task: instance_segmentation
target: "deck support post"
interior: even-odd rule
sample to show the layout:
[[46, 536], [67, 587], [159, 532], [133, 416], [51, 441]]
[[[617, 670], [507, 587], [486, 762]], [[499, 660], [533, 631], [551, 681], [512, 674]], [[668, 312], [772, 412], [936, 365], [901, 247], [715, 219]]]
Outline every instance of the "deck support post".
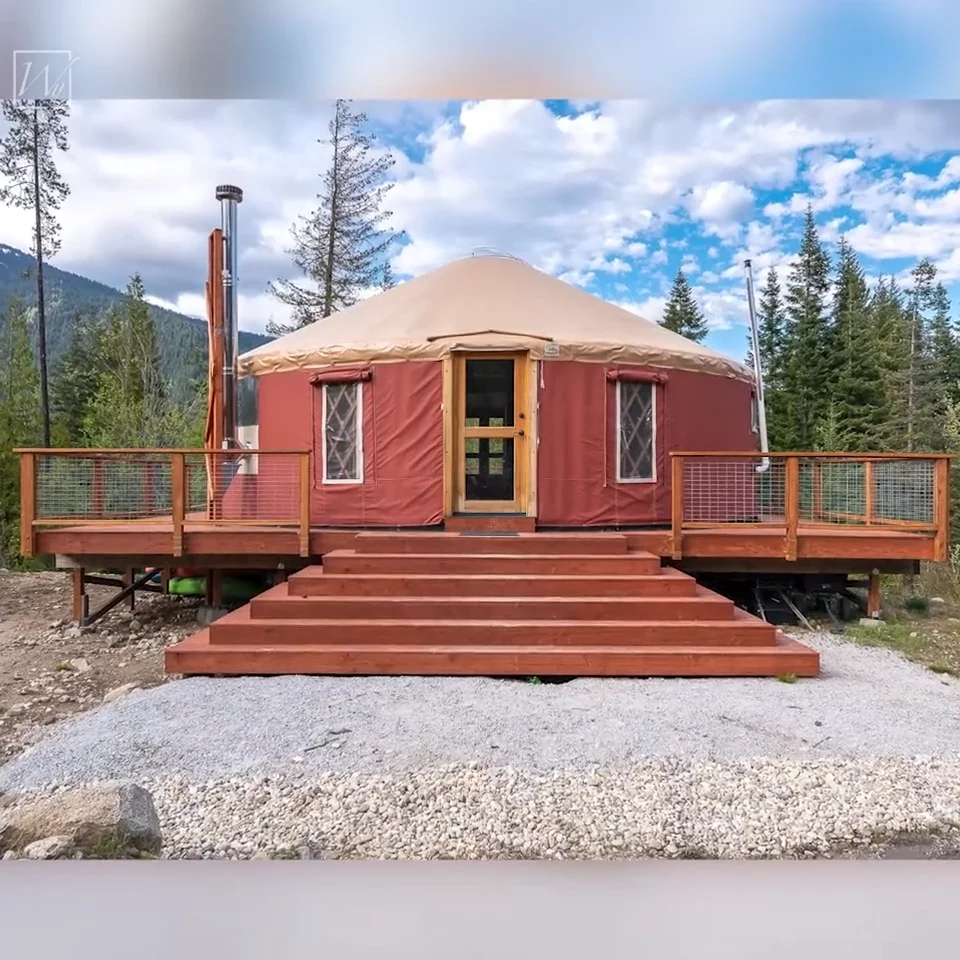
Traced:
[[72, 571], [72, 619], [76, 624], [81, 625], [85, 622], [89, 611], [89, 597], [86, 592], [86, 584], [85, 569], [81, 567], [74, 567]]
[[878, 570], [872, 570], [869, 576], [866, 616], [874, 619], [879, 618], [881, 611], [880, 575]]
[[[132, 587], [134, 583], [134, 568], [126, 568], [123, 574], [122, 581], [122, 585], [124, 589]], [[132, 614], [135, 610], [135, 590], [131, 589], [128, 596], [128, 606]]]
[[217, 609], [222, 606], [222, 572], [218, 570], [208, 570], [206, 578], [206, 603], [210, 608]]

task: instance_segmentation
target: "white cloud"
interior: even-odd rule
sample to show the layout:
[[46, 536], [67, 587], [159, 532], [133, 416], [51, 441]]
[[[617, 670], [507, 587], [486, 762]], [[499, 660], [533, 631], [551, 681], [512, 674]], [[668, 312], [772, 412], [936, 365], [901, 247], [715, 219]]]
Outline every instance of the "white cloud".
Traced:
[[749, 214], [753, 207], [754, 195], [750, 188], [729, 180], [725, 180], [704, 187], [698, 185], [693, 188], [687, 201], [687, 208], [693, 218], [704, 221], [709, 224], [724, 226], [731, 220], [738, 219]]

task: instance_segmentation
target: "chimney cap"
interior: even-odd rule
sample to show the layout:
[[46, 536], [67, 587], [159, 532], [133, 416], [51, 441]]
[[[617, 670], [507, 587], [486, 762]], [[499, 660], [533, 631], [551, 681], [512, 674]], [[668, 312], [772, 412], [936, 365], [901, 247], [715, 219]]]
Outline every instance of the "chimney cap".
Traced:
[[226, 185], [218, 185], [216, 189], [216, 200], [233, 200], [237, 202], [242, 202], [243, 196], [242, 189], [236, 186], [224, 184]]

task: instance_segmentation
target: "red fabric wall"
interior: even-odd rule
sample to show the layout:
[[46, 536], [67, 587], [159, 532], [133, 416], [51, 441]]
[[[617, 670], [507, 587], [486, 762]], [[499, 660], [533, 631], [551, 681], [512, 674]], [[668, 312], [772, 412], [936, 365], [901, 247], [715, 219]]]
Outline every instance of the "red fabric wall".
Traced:
[[[317, 371], [297, 371], [263, 375], [258, 381], [259, 445], [261, 449], [314, 449], [310, 518], [315, 525], [342, 526], [412, 526], [437, 524], [443, 520], [443, 485], [442, 364], [436, 361], [375, 364], [371, 379], [362, 383], [364, 482], [360, 484], [322, 484], [322, 386], [309, 382]], [[268, 457], [261, 457], [258, 471], [263, 478]]]
[[[656, 483], [616, 483], [616, 382], [608, 378], [611, 365], [550, 360], [540, 363], [538, 477], [538, 523], [548, 526], [600, 526], [662, 524], [670, 521], [670, 450], [757, 450], [757, 438], [751, 429], [751, 387], [746, 383], [709, 375], [670, 370], [656, 388]], [[322, 386], [310, 383], [314, 370], [269, 374], [259, 378], [259, 448], [315, 450], [311, 497], [312, 522], [317, 525], [386, 527], [434, 525], [443, 520], [442, 363], [435, 361], [374, 364], [372, 378], [363, 383], [364, 483], [324, 485], [321, 481]], [[266, 508], [296, 517], [296, 478], [290, 476], [292, 459], [259, 458], [257, 505], [251, 508], [250, 477], [231, 489], [232, 503], [248, 515], [263, 515]], [[734, 512], [749, 513], [754, 493], [751, 473], [720, 468], [711, 480], [709, 508], [728, 519]], [[658, 372], [637, 366], [620, 366], [624, 372], [648, 375]]]
[[[562, 361], [546, 361], [541, 364], [539, 399], [538, 524], [559, 526], [652, 524], [669, 522], [671, 507], [670, 451], [749, 451], [757, 449], [758, 441], [751, 428], [751, 385], [718, 376], [671, 370], [656, 388], [656, 483], [616, 483], [617, 468], [616, 382], [607, 378], [610, 365]], [[716, 476], [716, 507], [725, 512], [719, 501], [735, 500], [737, 510], [743, 510], [745, 492], [737, 479], [729, 490], [731, 477], [721, 470]], [[616, 368], [634, 374], [653, 374], [657, 372], [638, 366], [624, 365]]]

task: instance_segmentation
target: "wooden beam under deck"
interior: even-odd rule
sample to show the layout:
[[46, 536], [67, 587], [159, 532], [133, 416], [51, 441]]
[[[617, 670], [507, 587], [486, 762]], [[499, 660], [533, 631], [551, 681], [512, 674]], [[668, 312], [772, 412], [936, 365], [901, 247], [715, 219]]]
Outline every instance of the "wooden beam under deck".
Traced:
[[[309, 556], [303, 556], [302, 532], [293, 527], [272, 528], [249, 525], [184, 524], [180, 554], [175, 556], [167, 523], [134, 521], [59, 527], [37, 527], [34, 532], [36, 554], [59, 555], [85, 567], [167, 566], [268, 569], [283, 565], [293, 570], [334, 550], [353, 549], [357, 537], [369, 532], [356, 529], [314, 528], [309, 531]], [[930, 561], [936, 560], [938, 547], [935, 536], [889, 529], [869, 529], [838, 525], [833, 527], [799, 524], [796, 539], [796, 563], [807, 571], [848, 561], [857, 565]], [[739, 560], [754, 570], [766, 561], [780, 569], [790, 568], [791, 561], [785, 561], [787, 536], [784, 527], [741, 528], [731, 525], [683, 532], [682, 557], [685, 565], [704, 559], [733, 570]], [[666, 559], [674, 555], [674, 541], [670, 529], [620, 531], [631, 550], [644, 550]], [[593, 537], [605, 531], [582, 529], [582, 535]], [[438, 528], [420, 531], [435, 536]]]

